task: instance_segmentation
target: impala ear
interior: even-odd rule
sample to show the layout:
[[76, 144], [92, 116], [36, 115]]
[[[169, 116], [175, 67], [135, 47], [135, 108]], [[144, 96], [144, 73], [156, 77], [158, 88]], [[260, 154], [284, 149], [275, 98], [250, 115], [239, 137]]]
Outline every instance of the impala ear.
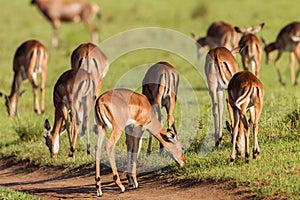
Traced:
[[1, 92], [0, 93], [0, 97], [4, 99], [7, 99], [8, 96]]
[[252, 32], [254, 34], [262, 30], [264, 26], [264, 23], [260, 23], [262, 24], [252, 27], [251, 33]]
[[195, 35], [197, 34], [191, 33], [191, 36], [196, 40], [200, 39], [199, 38], [198, 36]]
[[239, 33], [243, 34], [245, 32], [243, 31], [237, 26], [234, 27], [234, 28], [237, 33]]
[[167, 129], [167, 136], [170, 141], [173, 141], [177, 139], [176, 137], [176, 133], [172, 130], [171, 129]]
[[46, 119], [44, 125], [45, 131], [46, 129], [47, 136], [51, 135], [50, 134], [50, 131], [51, 127], [48, 119]]

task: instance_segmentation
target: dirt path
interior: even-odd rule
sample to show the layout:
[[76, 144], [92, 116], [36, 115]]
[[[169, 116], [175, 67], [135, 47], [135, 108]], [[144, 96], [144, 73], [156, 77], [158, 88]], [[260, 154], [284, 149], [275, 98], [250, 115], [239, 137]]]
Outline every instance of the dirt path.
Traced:
[[[79, 169], [69, 172], [60, 171], [59, 169], [45, 168], [40, 169], [23, 164], [13, 164], [8, 160], [0, 160], [0, 185], [16, 190], [32, 194], [43, 199], [96, 199], [96, 194], [94, 178], [94, 169], [90, 167]], [[100, 199], [117, 199], [122, 200], [128, 199], [132, 200], [137, 199], [157, 199], [161, 200], [166, 199], [178, 200], [187, 199], [231, 199], [251, 199], [256, 198], [254, 194], [246, 192], [245, 188], [234, 188], [234, 189], [225, 183], [200, 183], [191, 185], [191, 184], [184, 183], [176, 184], [157, 179], [152, 173], [138, 177], [140, 188], [136, 189], [125, 188], [128, 190], [124, 193], [120, 193], [118, 189], [112, 181], [112, 174], [109, 172], [104, 172], [103, 177], [101, 175], [103, 195]], [[126, 183], [125, 176], [126, 175], [122, 174], [124, 184]]]

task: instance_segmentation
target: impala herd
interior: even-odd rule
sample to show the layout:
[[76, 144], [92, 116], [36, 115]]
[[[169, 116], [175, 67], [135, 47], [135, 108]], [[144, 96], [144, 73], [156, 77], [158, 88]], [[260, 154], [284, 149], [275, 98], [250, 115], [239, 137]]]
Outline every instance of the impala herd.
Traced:
[[[179, 83], [179, 74], [175, 67], [167, 62], [158, 62], [151, 66], [146, 73], [142, 82], [142, 94], [123, 88], [114, 89], [101, 94], [102, 82], [110, 67], [109, 62], [106, 56], [97, 45], [98, 37], [96, 29], [92, 22], [99, 9], [96, 4], [90, 3], [67, 2], [42, 0], [32, 0], [32, 4], [36, 4], [38, 8], [52, 24], [54, 31], [52, 42], [53, 46], [58, 46], [58, 27], [62, 21], [71, 22], [84, 21], [90, 29], [92, 43], [82, 43], [71, 53], [71, 68], [61, 74], [54, 86], [53, 97], [54, 111], [54, 121], [52, 129], [48, 118], [44, 123], [46, 144], [49, 149], [51, 157], [56, 158], [59, 151], [61, 134], [66, 130], [68, 134], [70, 147], [69, 157], [74, 157], [77, 137], [86, 134], [87, 142], [87, 154], [91, 154], [90, 139], [90, 112], [94, 110], [94, 123], [93, 130], [97, 136], [97, 141], [95, 149], [96, 159], [96, 179], [97, 196], [102, 196], [100, 172], [100, 166], [102, 145], [108, 128], [112, 130], [105, 147], [111, 165], [114, 181], [123, 193], [125, 188], [120, 179], [115, 160], [114, 149], [123, 132], [125, 132], [128, 157], [127, 164], [127, 178], [130, 186], [138, 188], [136, 168], [141, 145], [141, 138], [146, 129], [150, 134], [147, 151], [147, 155], [151, 155], [152, 147], [152, 135], [160, 142], [160, 152], [164, 148], [181, 167], [186, 163], [185, 150], [179, 139], [173, 114], [177, 98]], [[278, 61], [284, 51], [290, 51], [290, 60], [291, 82], [294, 86], [300, 73], [300, 57], [299, 53], [300, 31], [300, 22], [294, 22], [287, 25], [279, 32], [275, 42], [267, 44], [263, 39], [259, 39], [255, 34], [263, 29], [264, 23], [256, 26], [245, 28], [236, 27], [222, 21], [218, 21], [211, 24], [205, 37], [199, 37], [193, 34], [198, 48], [198, 59], [203, 56], [205, 45], [209, 47], [205, 62], [204, 68], [212, 104], [212, 112], [214, 125], [215, 147], [219, 146], [222, 140], [224, 95], [225, 97], [230, 118], [230, 122], [226, 121], [226, 127], [232, 138], [232, 150], [230, 158], [230, 164], [234, 163], [236, 151], [239, 158], [245, 152], [245, 161], [249, 163], [250, 151], [250, 131], [252, 127], [254, 137], [253, 158], [257, 157], [260, 152], [258, 141], [258, 125], [263, 106], [264, 88], [259, 78], [262, 54], [265, 50], [267, 63], [270, 63], [270, 53], [275, 50], [279, 50], [275, 62], [275, 66], [280, 84], [284, 84], [279, 69]], [[18, 98], [25, 92], [19, 90], [22, 80], [28, 79], [32, 85], [34, 98], [34, 110], [36, 114], [42, 114], [45, 109], [44, 103], [46, 74], [47, 74], [48, 52], [45, 46], [36, 40], [27, 40], [17, 48], [13, 61], [14, 76], [10, 94], [6, 95], [0, 92], [0, 96], [4, 98], [7, 111], [10, 116], [17, 114]], [[244, 71], [240, 71], [235, 56], [236, 51], [240, 53]], [[163, 106], [167, 113], [167, 129], [163, 127], [162, 110]], [[299, 66], [295, 77], [293, 70], [295, 56]], [[40, 82], [41, 102], [38, 98], [38, 82]], [[40, 81], [37, 74], [41, 74]], [[223, 93], [227, 90], [227, 95]], [[247, 115], [249, 110], [249, 120]]]

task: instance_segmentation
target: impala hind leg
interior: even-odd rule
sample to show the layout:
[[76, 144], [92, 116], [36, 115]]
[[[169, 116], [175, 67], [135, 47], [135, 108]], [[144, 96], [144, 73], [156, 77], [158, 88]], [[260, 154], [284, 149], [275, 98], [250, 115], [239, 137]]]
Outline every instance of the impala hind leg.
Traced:
[[218, 105], [217, 101], [216, 88], [209, 88], [210, 98], [211, 96], [212, 108], [212, 113], [214, 121], [214, 132], [215, 142], [215, 146], [217, 147], [219, 146], [219, 142], [218, 125]]
[[117, 127], [113, 127], [113, 129], [110, 137], [106, 145], [106, 149], [111, 167], [113, 174], [113, 178], [117, 186], [120, 188], [121, 192], [125, 192], [125, 188], [123, 184], [121, 182], [117, 169], [116, 165], [114, 152], [115, 146], [120, 137], [122, 133], [122, 130], [118, 129]]
[[220, 88], [217, 92], [218, 104], [218, 119], [217, 134], [218, 138], [216, 144], [216, 146], [219, 146], [220, 142], [221, 144], [222, 138], [222, 126], [223, 118], [222, 120], [223, 114], [223, 107], [224, 109], [223, 100], [223, 92], [225, 92], [221, 89]]
[[235, 109], [234, 112], [234, 124], [233, 128], [232, 145], [232, 152], [230, 158], [230, 164], [232, 165], [235, 159], [235, 156], [236, 142], [239, 129], [239, 125], [240, 121], [239, 111]]
[[252, 119], [253, 123], [253, 128], [254, 140], [253, 155], [253, 159], [255, 159], [259, 156], [260, 152], [260, 150], [258, 142], [258, 122], [260, 117], [261, 111], [261, 109], [258, 109], [252, 108], [252, 110], [250, 110], [251, 116], [253, 120]]
[[94, 131], [97, 136], [98, 134], [97, 143], [95, 147], [96, 161], [96, 172], [95, 179], [96, 183], [97, 195], [98, 197], [102, 196], [101, 184], [100, 171], [100, 164], [101, 158], [102, 146], [104, 138], [106, 131], [107, 130], [103, 129], [104, 128], [98, 125], [94, 125]]
[[34, 98], [34, 109], [35, 113], [40, 114], [41, 114], [39, 102], [38, 97], [38, 86], [37, 73], [33, 70], [35, 70], [35, 66], [37, 61], [37, 50], [33, 51], [32, 56], [29, 63], [28, 68], [27, 77], [30, 82], [32, 86]]
[[90, 117], [89, 119], [91, 105], [90, 104], [89, 99], [92, 99], [91, 95], [90, 97], [85, 97], [85, 102], [87, 103], [84, 103], [83, 108], [83, 119], [84, 117], [83, 121], [84, 123], [82, 125], [82, 134], [84, 134], [86, 132], [87, 151], [87, 154], [90, 155], [90, 130], [89, 123]]

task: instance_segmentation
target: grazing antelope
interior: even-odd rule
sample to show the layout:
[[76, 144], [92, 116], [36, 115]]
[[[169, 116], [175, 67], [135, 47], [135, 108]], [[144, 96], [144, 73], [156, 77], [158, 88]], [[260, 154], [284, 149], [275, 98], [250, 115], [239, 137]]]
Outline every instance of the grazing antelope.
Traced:
[[211, 49], [208, 53], [206, 57], [205, 68], [205, 73], [207, 78], [207, 82], [210, 96], [211, 96], [212, 106], [212, 113], [214, 120], [214, 126], [215, 144], [217, 148], [222, 140], [222, 128], [223, 106], [223, 94], [228, 85], [229, 81], [236, 72], [238, 72], [238, 65], [233, 55], [227, 48], [223, 47], [216, 47], [218, 48]]
[[123, 193], [126, 189], [121, 182], [116, 166], [114, 152], [115, 145], [121, 136], [123, 130], [125, 130], [126, 134], [126, 140], [128, 155], [128, 159], [127, 168], [128, 166], [127, 177], [130, 185], [137, 189], [138, 185], [136, 174], [137, 159], [141, 144], [141, 138], [144, 130], [147, 130], [157, 138], [180, 166], [182, 166], [187, 162], [184, 153], [184, 148], [182, 144], [178, 139], [176, 134], [172, 131], [166, 132], [156, 117], [148, 100], [145, 96], [126, 89], [114, 89], [103, 94], [96, 100], [95, 109], [95, 123], [94, 130], [98, 137], [96, 147], [96, 179], [97, 196], [102, 196], [100, 173], [101, 147], [108, 127], [113, 130], [107, 142], [106, 149], [109, 159], [113, 174], [113, 178]]
[[[282, 28], [277, 36], [276, 41], [268, 44], [262, 39], [262, 40], [264, 44], [265, 45], [264, 50], [266, 53], [266, 63], [269, 64], [271, 59], [270, 53], [275, 50], [279, 50], [278, 51], [277, 57], [276, 57], [274, 62], [278, 77], [279, 81], [282, 85], [286, 84], [283, 82], [279, 68], [279, 60], [283, 52], [286, 51], [290, 52], [290, 72], [291, 84], [293, 85], [297, 84], [297, 79], [300, 73], [300, 57], [299, 52], [300, 30], [300, 22], [293, 22], [289, 24]], [[298, 69], [296, 76], [294, 76], [294, 58], [296, 57], [299, 66]]]
[[43, 14], [50, 22], [53, 28], [53, 33], [52, 44], [55, 48], [58, 44], [58, 29], [62, 21], [63, 22], [77, 22], [82, 21], [87, 24], [91, 34], [91, 39], [93, 43], [98, 43], [98, 35], [97, 30], [93, 23], [93, 20], [97, 14], [99, 10], [99, 6], [95, 3], [81, 2], [76, 0], [70, 1], [65, 2], [60, 0], [32, 0], [31, 3], [36, 4], [38, 8]]
[[218, 47], [225, 47], [230, 50], [233, 50], [238, 44], [238, 42], [240, 37], [238, 33], [237, 33], [232, 25], [222, 21], [216, 21], [218, 22], [213, 22], [209, 27], [207, 31], [207, 33], [205, 37], [199, 37], [192, 33], [192, 35], [197, 42], [198, 50], [198, 58], [200, 58], [203, 50], [203, 47], [208, 46], [209, 48], [210, 49]]
[[[50, 151], [51, 157], [56, 158], [58, 154], [59, 148], [60, 136], [65, 127], [67, 130], [70, 144], [70, 148], [69, 157], [73, 157], [78, 133], [78, 128], [83, 121], [82, 132], [87, 132], [87, 153], [90, 154], [89, 127], [89, 112], [95, 100], [94, 95], [95, 86], [91, 76], [88, 72], [82, 69], [77, 68], [66, 71], [62, 74], [57, 81], [54, 87], [53, 97], [53, 101], [55, 109], [55, 116], [53, 129], [50, 131], [51, 127], [47, 118], [45, 121], [44, 127], [46, 131], [46, 144]], [[63, 122], [65, 123], [63, 127]]]
[[[235, 74], [230, 81], [228, 87], [228, 111], [229, 111], [232, 124], [231, 127], [227, 121], [227, 127], [228, 131], [232, 134], [232, 151], [230, 159], [231, 165], [235, 159], [235, 148], [237, 148], [238, 154], [240, 157], [245, 149], [242, 148], [246, 147], [245, 160], [248, 164], [249, 160], [250, 152], [249, 148], [250, 126], [253, 126], [254, 138], [253, 157], [254, 159], [259, 155], [260, 151], [258, 143], [258, 122], [261, 114], [263, 103], [264, 93], [264, 89], [263, 85], [257, 77], [252, 73], [248, 71], [242, 71]], [[250, 113], [250, 119], [248, 122], [246, 114], [248, 110]]]
[[[146, 73], [142, 83], [142, 92], [147, 98], [152, 106], [154, 112], [158, 114], [158, 119], [162, 124], [162, 107], [165, 107], [168, 117], [168, 129], [172, 129], [177, 135], [177, 131], [175, 125], [175, 121], [173, 115], [174, 110], [176, 102], [177, 95], [179, 82], [179, 75], [176, 69], [172, 65], [167, 62], [158, 62], [150, 67]], [[147, 151], [147, 155], [151, 155], [152, 141], [152, 136], [150, 133]], [[160, 144], [160, 149], [163, 149], [162, 144]]]
[[260, 41], [256, 35], [254, 34], [262, 30], [264, 23], [261, 24], [253, 27], [243, 28], [235, 27], [236, 32], [243, 34], [239, 42], [239, 51], [241, 55], [241, 58], [244, 70], [249, 70], [249, 67], [251, 67], [251, 72], [259, 78], [259, 73], [261, 65], [262, 49], [262, 45]]
[[84, 69], [89, 72], [92, 76], [95, 83], [96, 89], [95, 94], [97, 97], [100, 93], [102, 86], [102, 80], [105, 76], [109, 68], [109, 63], [107, 58], [105, 54], [101, 51], [99, 47], [91, 43], [83, 43], [78, 46], [73, 52], [71, 56], [71, 67], [74, 68], [79, 68]]
[[[47, 68], [48, 60], [48, 52], [46, 48], [43, 44], [36, 40], [28, 40], [21, 44], [17, 49], [14, 56], [13, 64], [14, 76], [12, 84], [11, 89], [10, 95], [6, 95], [0, 92], [0, 96], [5, 99], [5, 103], [9, 116], [15, 115], [17, 114], [18, 98], [24, 93], [19, 91], [22, 80], [28, 79], [32, 85], [34, 98], [34, 109], [35, 113], [40, 114], [44, 112], [45, 83], [46, 79]], [[41, 109], [38, 97], [38, 74], [41, 74], [40, 86], [41, 94]]]

